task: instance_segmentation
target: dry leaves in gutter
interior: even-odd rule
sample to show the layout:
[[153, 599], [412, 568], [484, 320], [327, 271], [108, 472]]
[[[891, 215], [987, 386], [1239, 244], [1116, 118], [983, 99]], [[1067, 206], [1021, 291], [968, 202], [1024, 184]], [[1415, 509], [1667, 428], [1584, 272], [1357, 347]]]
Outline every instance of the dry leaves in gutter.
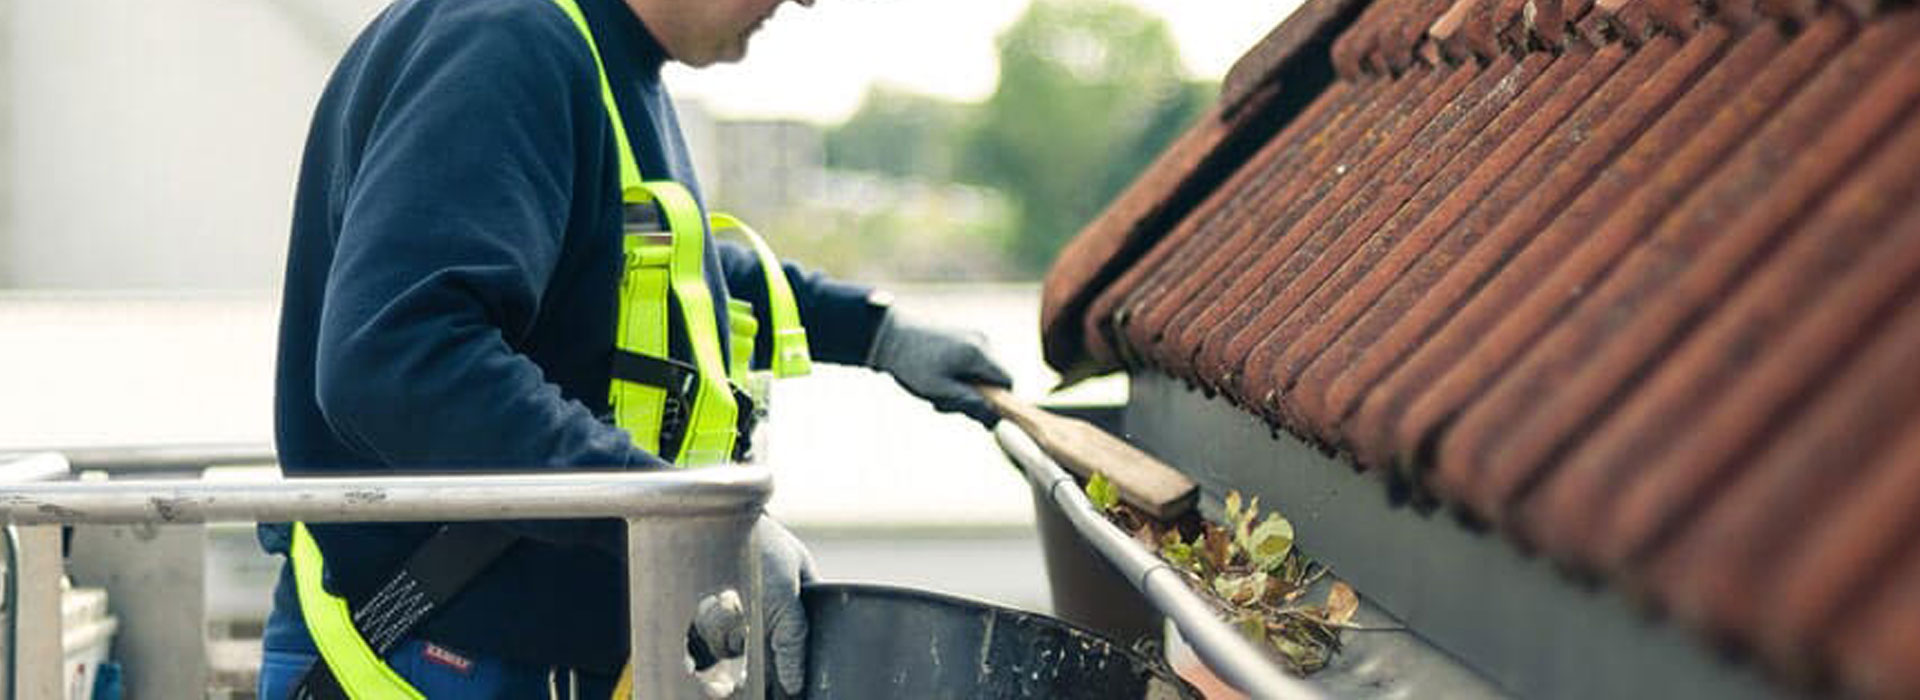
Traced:
[[1090, 500], [1112, 521], [1183, 574], [1193, 588], [1212, 603], [1223, 618], [1235, 624], [1244, 635], [1271, 650], [1277, 661], [1294, 673], [1305, 676], [1321, 669], [1340, 648], [1339, 630], [1350, 626], [1359, 601], [1351, 586], [1334, 581], [1324, 602], [1316, 604], [1302, 600], [1309, 587], [1327, 571], [1293, 549], [1294, 533], [1290, 522], [1275, 512], [1261, 517], [1257, 496], [1244, 503], [1238, 492], [1229, 493], [1225, 501], [1226, 524], [1214, 524], [1192, 513], [1174, 522], [1161, 522], [1120, 501], [1117, 487], [1097, 472], [1084, 488]]

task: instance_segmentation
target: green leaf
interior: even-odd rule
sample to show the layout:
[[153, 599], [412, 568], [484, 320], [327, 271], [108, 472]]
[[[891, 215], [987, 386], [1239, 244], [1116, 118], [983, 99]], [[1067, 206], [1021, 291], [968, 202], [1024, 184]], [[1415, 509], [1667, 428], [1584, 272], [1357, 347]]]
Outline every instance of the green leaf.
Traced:
[[1242, 635], [1255, 642], [1263, 641], [1267, 635], [1266, 625], [1262, 617], [1257, 613], [1243, 613], [1233, 622]]
[[1245, 547], [1244, 541], [1250, 533], [1253, 522], [1259, 517], [1259, 496], [1254, 496], [1247, 500], [1242, 508], [1226, 522], [1226, 527], [1233, 536], [1235, 543]]
[[1277, 651], [1291, 662], [1294, 667], [1302, 669], [1310, 669], [1315, 667], [1316, 655], [1312, 649], [1285, 637], [1276, 635], [1270, 641]]
[[1242, 512], [1242, 502], [1241, 495], [1236, 491], [1230, 491], [1224, 500], [1226, 521], [1230, 526], [1238, 523]]
[[1257, 571], [1249, 574], [1235, 575], [1222, 575], [1214, 580], [1213, 585], [1215, 592], [1228, 601], [1237, 605], [1250, 605], [1260, 600], [1267, 588], [1268, 576], [1264, 571]]
[[1261, 571], [1278, 571], [1284, 566], [1294, 540], [1294, 531], [1289, 521], [1277, 513], [1272, 514], [1249, 534], [1243, 544], [1252, 563]]
[[1197, 572], [1199, 568], [1199, 563], [1192, 546], [1182, 540], [1177, 531], [1168, 531], [1163, 537], [1159, 545], [1159, 551], [1162, 557], [1170, 563], [1183, 569]]
[[1111, 510], [1118, 506], [1120, 500], [1119, 489], [1102, 474], [1096, 471], [1089, 480], [1085, 487], [1085, 493], [1095, 507], [1104, 512]]

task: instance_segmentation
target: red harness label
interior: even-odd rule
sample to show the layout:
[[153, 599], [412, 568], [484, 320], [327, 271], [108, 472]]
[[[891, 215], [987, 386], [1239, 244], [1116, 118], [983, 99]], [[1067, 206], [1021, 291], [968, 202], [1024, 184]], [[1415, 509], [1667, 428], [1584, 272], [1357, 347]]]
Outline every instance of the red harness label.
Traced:
[[450, 650], [431, 643], [424, 643], [422, 655], [428, 661], [448, 667], [463, 674], [469, 673], [473, 665], [472, 661]]

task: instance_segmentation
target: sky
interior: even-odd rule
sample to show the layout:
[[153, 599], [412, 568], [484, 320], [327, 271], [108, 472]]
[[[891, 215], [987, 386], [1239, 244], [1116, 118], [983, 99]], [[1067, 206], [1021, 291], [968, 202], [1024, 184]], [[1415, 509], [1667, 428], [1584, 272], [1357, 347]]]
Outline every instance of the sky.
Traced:
[[[700, 101], [717, 116], [728, 118], [797, 118], [826, 124], [843, 120], [854, 111], [871, 84], [880, 84], [961, 101], [981, 101], [993, 92], [996, 78], [995, 37], [1018, 18], [1030, 0], [818, 0], [812, 9], [788, 2], [754, 39], [746, 62], [697, 70], [674, 66], [666, 78], [676, 97]], [[1219, 80], [1236, 60], [1299, 5], [1299, 0], [1125, 0], [1167, 21], [1180, 47], [1186, 67], [1194, 78]]]

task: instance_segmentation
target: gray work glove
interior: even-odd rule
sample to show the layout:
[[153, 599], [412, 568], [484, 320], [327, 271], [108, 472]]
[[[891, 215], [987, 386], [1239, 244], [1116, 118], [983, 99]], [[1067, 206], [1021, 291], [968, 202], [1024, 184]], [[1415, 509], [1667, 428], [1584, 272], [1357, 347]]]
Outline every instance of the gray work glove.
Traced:
[[988, 355], [985, 337], [975, 332], [966, 332], [927, 324], [890, 309], [876, 333], [867, 364], [892, 375], [900, 385], [913, 394], [929, 401], [938, 411], [962, 413], [991, 428], [999, 416], [973, 386], [979, 383], [1011, 388], [1012, 380], [1006, 371]]
[[798, 696], [804, 687], [806, 675], [808, 627], [800, 597], [801, 584], [814, 580], [814, 565], [811, 555], [800, 540], [775, 520], [764, 516], [756, 523], [752, 536], [760, 558], [761, 600], [771, 665], [780, 688], [788, 696]]

